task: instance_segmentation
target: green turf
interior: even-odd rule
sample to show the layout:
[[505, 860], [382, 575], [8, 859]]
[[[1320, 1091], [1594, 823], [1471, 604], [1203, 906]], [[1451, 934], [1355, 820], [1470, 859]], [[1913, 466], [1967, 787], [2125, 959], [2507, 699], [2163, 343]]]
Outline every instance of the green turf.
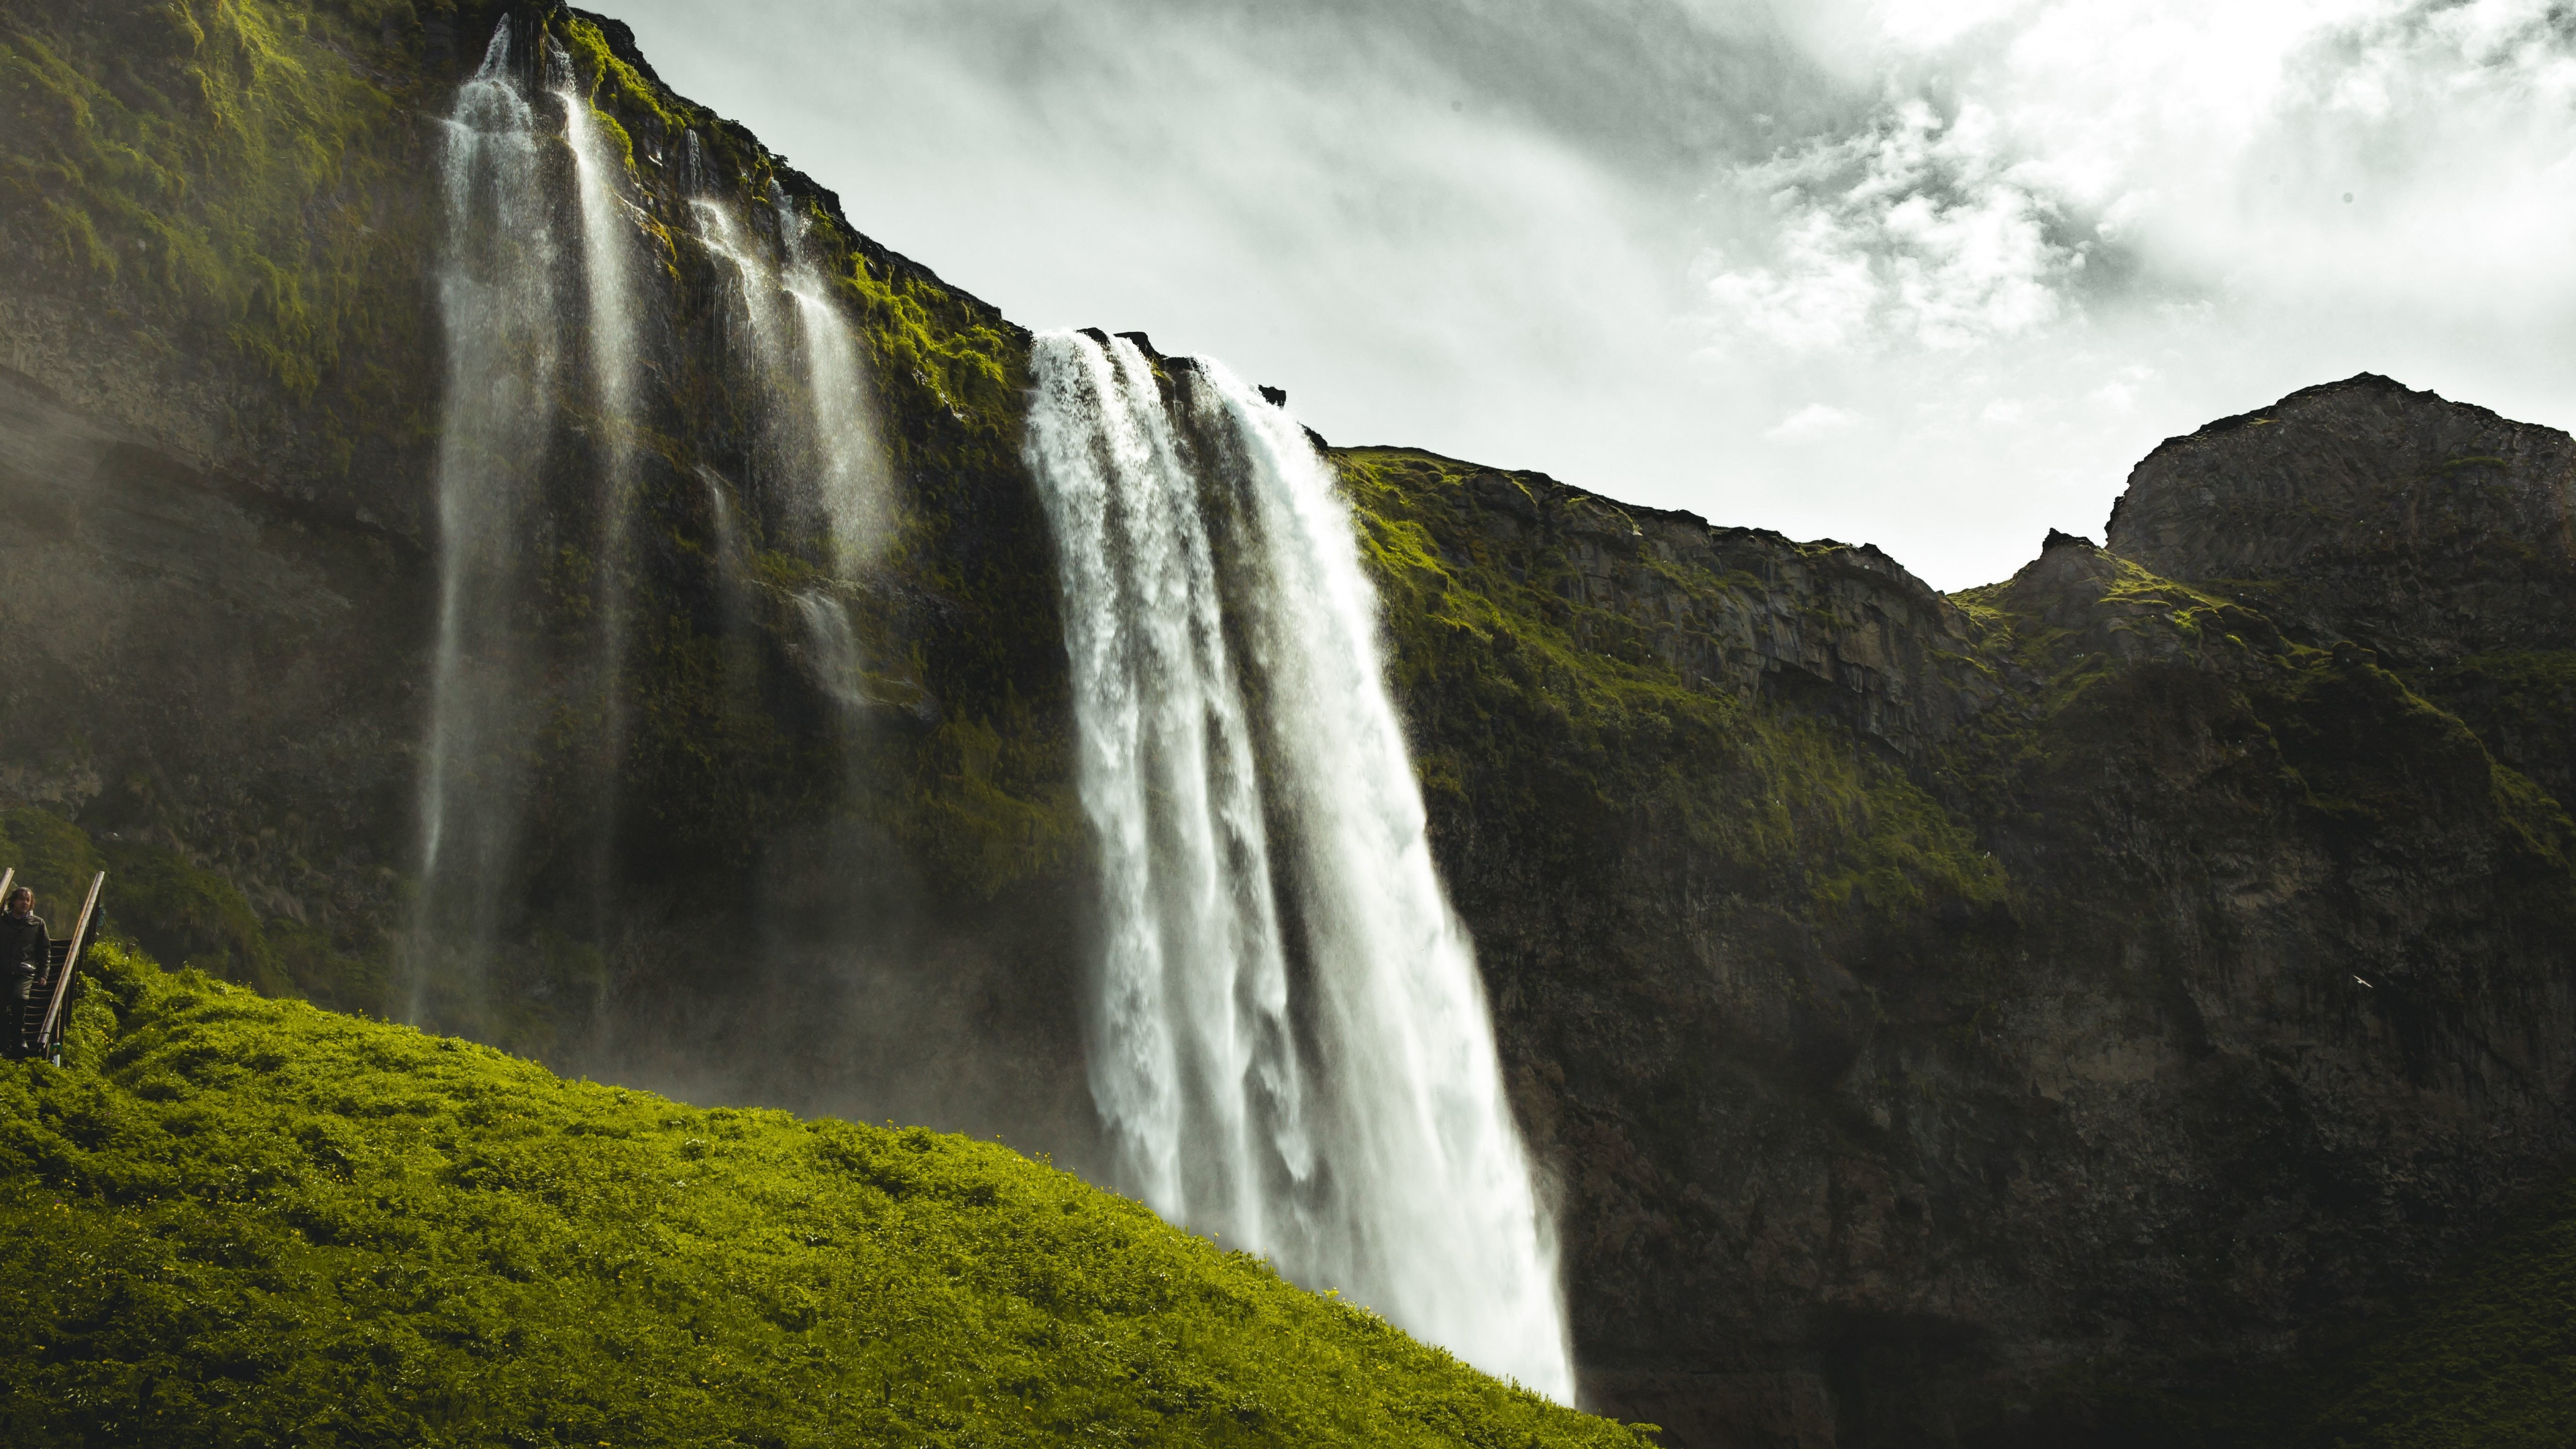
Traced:
[[1641, 1435], [1486, 1378], [1355, 1307], [1292, 1287], [1260, 1260], [1165, 1225], [1138, 1205], [990, 1142], [750, 1110], [698, 1110], [643, 1093], [564, 1079], [490, 1049], [249, 992], [109, 946], [95, 952], [62, 1067], [0, 1065], [0, 1302], [12, 1365], [0, 1379], [0, 1437], [13, 1446], [1325, 1444], [1642, 1445]]

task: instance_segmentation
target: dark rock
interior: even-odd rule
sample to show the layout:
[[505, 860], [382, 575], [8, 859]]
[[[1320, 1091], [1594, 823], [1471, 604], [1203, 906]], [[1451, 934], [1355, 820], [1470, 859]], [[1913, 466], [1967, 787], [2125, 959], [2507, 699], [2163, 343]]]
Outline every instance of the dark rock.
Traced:
[[2304, 389], [2257, 413], [2226, 419], [2163, 444], [2138, 465], [2110, 520], [2109, 547], [2154, 571], [2238, 595], [2305, 643], [2365, 637], [2403, 666], [2430, 666], [2501, 649], [2576, 649], [2576, 537], [2569, 511], [2576, 502], [2576, 447], [2566, 435], [2364, 373], [2342, 382]]

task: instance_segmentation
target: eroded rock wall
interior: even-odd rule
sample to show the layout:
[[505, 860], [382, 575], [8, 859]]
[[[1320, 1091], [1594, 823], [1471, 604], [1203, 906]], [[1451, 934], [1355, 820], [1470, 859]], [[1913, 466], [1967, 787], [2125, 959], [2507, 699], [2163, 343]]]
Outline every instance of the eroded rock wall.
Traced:
[[[1363, 453], [1345, 459], [1403, 603], [1428, 618], [1399, 630], [1413, 715], [1433, 799], [1452, 886], [1482, 945], [1518, 1092], [1562, 1183], [1580, 1350], [1604, 1408], [1675, 1425], [1690, 1444], [2061, 1442], [2096, 1432], [2106, 1383], [2201, 1388], [2417, 1283], [2575, 1149], [2576, 967], [2569, 825], [2554, 799], [2463, 720], [2309, 616], [2276, 626], [2258, 589], [2195, 588], [2066, 538], [2009, 583], [1944, 601], [1873, 553], [1619, 511], [1535, 476], [1481, 474], [1444, 460]], [[2235, 502], [2227, 535], [2257, 530], [2273, 501]], [[2490, 519], [2490, 547], [2515, 548], [2520, 515]], [[2524, 428], [2533, 455], [2553, 457], [2563, 437]]]

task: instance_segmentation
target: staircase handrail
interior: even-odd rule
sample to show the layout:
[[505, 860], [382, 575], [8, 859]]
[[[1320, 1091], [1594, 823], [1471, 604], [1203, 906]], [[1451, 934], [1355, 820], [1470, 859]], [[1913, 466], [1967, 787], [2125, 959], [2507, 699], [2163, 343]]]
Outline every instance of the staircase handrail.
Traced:
[[57, 1031], [70, 983], [75, 973], [92, 924], [105, 879], [105, 871], [96, 874], [67, 947], [61, 971], [56, 979], [43, 1022], [35, 1040], [39, 1055], [49, 1054], [57, 1044]]

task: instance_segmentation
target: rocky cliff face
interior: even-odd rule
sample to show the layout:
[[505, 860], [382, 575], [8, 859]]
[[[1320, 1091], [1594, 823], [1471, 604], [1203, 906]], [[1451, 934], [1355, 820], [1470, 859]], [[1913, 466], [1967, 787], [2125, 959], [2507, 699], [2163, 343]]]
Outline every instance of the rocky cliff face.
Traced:
[[[16, 526], [0, 561], [0, 619], [16, 659], [0, 689], [0, 805], [40, 811], [0, 837], [36, 839], [67, 818], [89, 839], [41, 877], [115, 866], [118, 919], [164, 956], [363, 1010], [400, 1009], [576, 1067], [645, 1077], [696, 1093], [955, 1122], [1009, 1121], [1077, 1154], [1086, 1138], [1070, 1029], [1077, 850], [1047, 540], [1016, 455], [1025, 336], [986, 306], [855, 234], [834, 200], [729, 124], [667, 92], [614, 20], [504, 4], [12, 5], [0, 31], [11, 139], [0, 176], [0, 500]], [[453, 96], [506, 22], [521, 88], [551, 117], [558, 83], [586, 101], [628, 154], [634, 244], [650, 264], [629, 538], [609, 541], [597, 519], [608, 446], [578, 345], [565, 344], [537, 509], [525, 522], [524, 758], [502, 762], [529, 783], [515, 851], [489, 892], [509, 956], [475, 979], [408, 989], [440, 542], [435, 466], [445, 367], [439, 169]], [[864, 347], [895, 511], [886, 563], [861, 583], [835, 581], [764, 470], [769, 383], [728, 365], [736, 277], [701, 237], [692, 202], [729, 206], [766, 255], [792, 224]], [[825, 676], [808, 616], [821, 606], [847, 620], [862, 686]], [[560, 186], [556, 255], [580, 234], [566, 150], [544, 152]]]
[[[2057, 537], [2011, 582], [1944, 599], [1881, 554], [1623, 507], [1546, 479], [1393, 448], [1335, 451], [1384, 590], [1395, 668], [1451, 889], [1479, 942], [1514, 1094], [1558, 1202], [1587, 1391], [1687, 1446], [2066, 1442], [2130, 1390], [2200, 1386], [2414, 1283], [2576, 1145], [2576, 880], [2566, 811], [2575, 718], [2566, 437], [2365, 377], [2173, 440], [2140, 465], [2103, 548]], [[427, 184], [440, 112], [501, 17], [562, 44], [583, 95], [627, 136], [662, 275], [636, 550], [609, 571], [585, 563], [599, 442], [575, 429], [551, 443], [536, 802], [503, 912], [519, 949], [487, 995], [438, 1004], [452, 1024], [568, 1066], [692, 1091], [997, 1131], [1081, 1162], [1090, 1142], [1075, 1023], [1088, 914], [1049, 544], [1017, 452], [1026, 337], [988, 308], [862, 238], [832, 200], [738, 129], [668, 93], [613, 21], [490, 4], [20, 4], [0, 10], [12, 124], [0, 221], [0, 497], [19, 529], [0, 557], [0, 619], [17, 661], [0, 682], [0, 832], [23, 859], [117, 869], [120, 921], [160, 951], [283, 989], [381, 1010], [400, 975], [438, 543], [430, 466], [441, 372]], [[824, 588], [809, 542], [783, 528], [726, 553], [714, 499], [758, 505], [754, 399], [718, 368], [724, 276], [685, 226], [688, 135], [744, 215], [807, 217], [871, 363], [901, 521], [884, 567], [835, 593], [870, 667], [857, 705], [820, 681], [799, 600]], [[604, 762], [594, 714], [601, 579], [625, 590], [639, 632], [610, 693], [633, 724]]]
[[[1391, 537], [1421, 530], [1411, 554], [1386, 556], [1432, 624], [1403, 631], [1427, 773], [1460, 779], [1436, 800], [1460, 905], [1477, 924], [1526, 1108], [1564, 1172], [1578, 1328], [1602, 1403], [1710, 1443], [2054, 1442], [2094, 1431], [2104, 1384], [2204, 1385], [2420, 1278], [2576, 1145], [2568, 1091], [2576, 1063], [2575, 886], [2566, 813], [2507, 753], [2319, 620], [2406, 611], [2275, 564], [2305, 610], [2276, 626], [2261, 586], [2183, 583], [2062, 535], [2012, 582], [1942, 601], [1871, 553], [1622, 514], [1539, 478], [1468, 478], [1441, 460], [1359, 457], [1353, 475]], [[2394, 505], [2426, 516], [2491, 505], [2483, 481], [2371, 459], [2415, 483]], [[2224, 488], [2236, 459], [2204, 447], [2216, 539], [2298, 529]], [[2440, 447], [2492, 417], [2417, 393], [2402, 397]], [[2171, 445], [2143, 465], [2114, 533], [2135, 528]], [[2255, 458], [2342, 487], [2333, 453]], [[2428, 564], [2408, 582], [2424, 597], [2476, 598]], [[2564, 435], [2523, 428], [2524, 457], [2564, 457]], [[2493, 548], [2518, 550], [2520, 513], [2490, 521]], [[2302, 398], [2393, 391], [2370, 380]]]

